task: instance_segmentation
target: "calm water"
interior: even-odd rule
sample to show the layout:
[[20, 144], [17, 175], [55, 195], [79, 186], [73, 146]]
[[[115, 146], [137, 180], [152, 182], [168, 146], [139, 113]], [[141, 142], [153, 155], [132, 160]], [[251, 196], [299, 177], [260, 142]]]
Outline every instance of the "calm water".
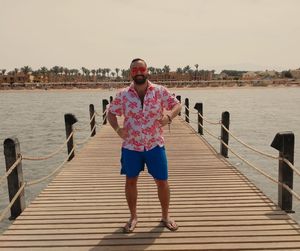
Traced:
[[[23, 155], [43, 156], [50, 153], [63, 143], [65, 139], [64, 113], [74, 113], [79, 121], [75, 127], [86, 128], [77, 135], [78, 140], [84, 139], [89, 133], [89, 104], [94, 104], [97, 112], [102, 113], [101, 108], [102, 99], [114, 95], [117, 91], [94, 91], [83, 90], [81, 91], [70, 91], [8, 92], [0, 92], [0, 176], [4, 175], [5, 165], [3, 150], [3, 142], [5, 138], [15, 136], [19, 139]], [[178, 95], [182, 95], [182, 100], [187, 97], [190, 99], [190, 106], [194, 107], [195, 102], [204, 102], [204, 116], [213, 121], [219, 121], [222, 111], [229, 111], [231, 119], [230, 128], [233, 133], [247, 143], [263, 151], [274, 155], [278, 155], [277, 151], [269, 146], [276, 134], [282, 131], [292, 131], [295, 135], [295, 165], [300, 169], [300, 144], [298, 143], [300, 135], [300, 88], [248, 88], [236, 89], [232, 88], [216, 89], [171, 90]], [[66, 157], [65, 149], [62, 153], [47, 161], [23, 161], [24, 179], [28, 181], [45, 176], [57, 167]], [[273, 200], [277, 202], [277, 186], [237, 159], [229, 152], [229, 160]], [[228, 142], [232, 148], [236, 149], [238, 153], [273, 176], [277, 178], [277, 161], [266, 158], [247, 150], [232, 139]], [[28, 188], [25, 193], [27, 204], [40, 193], [49, 181]], [[0, 211], [8, 204], [8, 194], [6, 184], [0, 186]], [[300, 203], [294, 198], [294, 209], [297, 213], [292, 216], [300, 222]], [[206, 125], [216, 136], [220, 136], [220, 126]], [[219, 151], [219, 143], [208, 135], [204, 137]], [[294, 189], [300, 194], [300, 177], [294, 177]], [[0, 224], [1, 232], [9, 225], [10, 221], [6, 220]], [[196, 115], [192, 113], [192, 119], [196, 121]]]

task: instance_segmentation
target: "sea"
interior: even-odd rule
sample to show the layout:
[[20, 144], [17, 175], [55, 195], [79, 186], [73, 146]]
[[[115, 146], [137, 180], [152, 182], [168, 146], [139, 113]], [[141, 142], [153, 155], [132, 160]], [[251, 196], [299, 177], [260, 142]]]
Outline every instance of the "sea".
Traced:
[[[295, 134], [294, 161], [296, 168], [300, 169], [300, 87], [234, 87], [212, 88], [175, 88], [169, 90], [176, 95], [181, 95], [182, 101], [189, 98], [191, 126], [196, 129], [197, 116], [194, 107], [195, 103], [203, 103], [203, 115], [207, 120], [215, 122], [220, 121], [222, 112], [226, 111], [230, 112], [230, 131], [245, 143], [258, 150], [278, 157], [278, 151], [270, 146], [277, 133], [289, 131]], [[78, 121], [74, 126], [79, 129], [76, 135], [76, 140], [82, 141], [89, 137], [90, 132], [89, 117], [89, 105], [93, 104], [97, 113], [102, 115], [102, 100], [114, 97], [118, 90], [114, 89], [107, 90], [99, 89], [72, 89], [68, 90], [30, 90], [0, 91], [0, 178], [5, 174], [5, 160], [3, 152], [3, 143], [5, 139], [15, 137], [19, 140], [22, 155], [39, 157], [47, 155], [53, 152], [64, 143], [66, 137], [65, 133], [64, 114], [69, 113], [74, 114]], [[234, 155], [230, 151], [228, 160], [272, 200], [277, 204], [278, 198], [278, 185], [262, 175]], [[24, 180], [29, 181], [44, 177], [58, 167], [67, 157], [66, 146], [62, 151], [51, 159], [42, 161], [29, 161], [22, 161]], [[254, 165], [278, 180], [278, 161], [264, 156], [246, 148], [229, 136], [229, 146], [237, 153]], [[51, 177], [44, 182], [24, 189], [27, 206], [47, 185], [51, 180]], [[0, 212], [9, 204], [7, 185], [5, 181], [0, 187]], [[293, 201], [293, 209], [295, 213], [291, 215], [296, 221], [300, 222], [300, 203], [294, 196]], [[204, 122], [205, 128], [214, 135], [219, 137], [221, 132], [220, 125], [215, 125]], [[204, 131], [203, 137], [219, 152], [221, 143]], [[7, 229], [11, 223], [8, 213], [6, 219], [0, 223], [0, 233]], [[300, 195], [300, 178], [294, 173], [294, 190]], [[96, 119], [100, 124], [101, 118], [97, 116]]]

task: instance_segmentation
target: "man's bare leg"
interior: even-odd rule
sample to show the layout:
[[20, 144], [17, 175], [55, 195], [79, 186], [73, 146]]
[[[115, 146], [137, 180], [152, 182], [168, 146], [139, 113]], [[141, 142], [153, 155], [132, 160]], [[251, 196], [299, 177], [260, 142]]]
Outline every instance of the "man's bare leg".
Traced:
[[166, 227], [170, 229], [172, 231], [174, 231], [178, 229], [178, 226], [175, 221], [170, 218], [169, 217], [169, 212], [168, 214], [169, 209], [170, 195], [170, 191], [169, 187], [168, 182], [167, 180], [155, 180], [156, 184], [157, 184], [158, 194], [162, 210], [162, 221]]
[[136, 210], [137, 204], [137, 193], [138, 195], [137, 188], [137, 183], [138, 177], [130, 178], [126, 177], [126, 181], [125, 190], [126, 198], [130, 212], [131, 217], [130, 218], [127, 224], [125, 225], [124, 230], [126, 232], [132, 232], [134, 229], [137, 223], [137, 214]]

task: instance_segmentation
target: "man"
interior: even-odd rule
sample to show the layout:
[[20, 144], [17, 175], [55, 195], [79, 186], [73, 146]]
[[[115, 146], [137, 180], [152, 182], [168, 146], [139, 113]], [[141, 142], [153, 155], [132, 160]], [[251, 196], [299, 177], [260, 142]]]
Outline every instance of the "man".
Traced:
[[[126, 198], [131, 216], [128, 222], [124, 227], [124, 232], [132, 232], [137, 224], [137, 214], [136, 210], [137, 200], [137, 182], [140, 171], [144, 170], [144, 165], [147, 165], [148, 172], [152, 175], [156, 183], [158, 191], [158, 195], [162, 210], [162, 217], [161, 221], [166, 227], [172, 231], [176, 231], [178, 226], [174, 220], [170, 218], [168, 213], [169, 207], [170, 194], [168, 182], [168, 170], [167, 161], [162, 134], [162, 127], [171, 123], [173, 118], [177, 116], [181, 109], [180, 103], [165, 87], [153, 84], [148, 79], [148, 73], [147, 66], [144, 60], [137, 58], [132, 61], [130, 67], [130, 73], [133, 81], [130, 86], [124, 89], [116, 95], [116, 97], [110, 105], [108, 111], [108, 120], [110, 124], [116, 132], [123, 140], [121, 162], [121, 174], [126, 174], [126, 184], [125, 188]], [[123, 128], [119, 126], [116, 116], [124, 115], [124, 121]], [[164, 114], [164, 109], [169, 112]]]

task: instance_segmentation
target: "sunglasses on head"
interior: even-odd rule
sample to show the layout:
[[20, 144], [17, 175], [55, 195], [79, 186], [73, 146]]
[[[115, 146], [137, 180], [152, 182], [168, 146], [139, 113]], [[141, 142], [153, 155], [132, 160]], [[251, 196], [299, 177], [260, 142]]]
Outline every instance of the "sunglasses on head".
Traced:
[[146, 72], [147, 68], [146, 70], [146, 67], [134, 67], [131, 69], [131, 73], [134, 75], [138, 73], [139, 72], [143, 73]]

